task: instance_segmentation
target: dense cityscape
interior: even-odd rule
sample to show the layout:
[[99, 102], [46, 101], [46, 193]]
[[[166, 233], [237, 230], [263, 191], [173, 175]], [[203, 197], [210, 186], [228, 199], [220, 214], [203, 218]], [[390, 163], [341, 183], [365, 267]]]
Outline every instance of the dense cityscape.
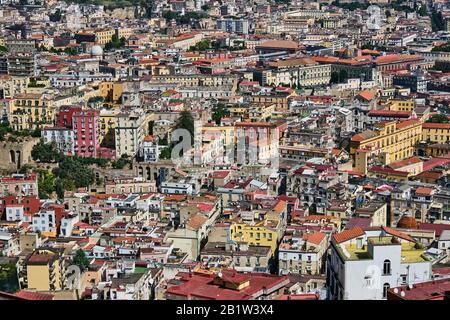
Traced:
[[0, 300], [450, 300], [450, 1], [444, 0], [216, 0], [0, 0]]

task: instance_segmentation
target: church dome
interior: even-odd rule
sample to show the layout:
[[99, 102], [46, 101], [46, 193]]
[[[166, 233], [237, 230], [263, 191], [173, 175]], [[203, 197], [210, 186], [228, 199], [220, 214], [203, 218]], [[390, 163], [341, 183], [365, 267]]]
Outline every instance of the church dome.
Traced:
[[94, 56], [101, 56], [103, 55], [103, 51], [102, 47], [98, 45], [94, 45], [93, 47], [92, 45], [91, 51], [91, 55]]

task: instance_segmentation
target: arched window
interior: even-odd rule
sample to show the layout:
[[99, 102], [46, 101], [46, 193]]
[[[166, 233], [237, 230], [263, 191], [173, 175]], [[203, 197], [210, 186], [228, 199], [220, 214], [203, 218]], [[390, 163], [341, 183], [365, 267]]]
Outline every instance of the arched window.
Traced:
[[383, 288], [383, 298], [387, 298], [387, 291], [390, 287], [389, 283], [384, 283]]
[[385, 260], [383, 266], [383, 275], [387, 275], [391, 274], [391, 264], [390, 260]]

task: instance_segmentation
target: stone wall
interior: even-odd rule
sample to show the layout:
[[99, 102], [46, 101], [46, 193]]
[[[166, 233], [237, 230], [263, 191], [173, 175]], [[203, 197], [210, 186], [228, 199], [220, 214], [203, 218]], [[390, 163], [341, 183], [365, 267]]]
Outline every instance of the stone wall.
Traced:
[[15, 172], [21, 168], [25, 164], [33, 162], [31, 155], [32, 147], [38, 143], [39, 143], [40, 139], [31, 137], [18, 137], [17, 142], [13, 142], [7, 141], [0, 142], [0, 171]]
[[109, 9], [105, 9], [105, 14], [113, 18], [124, 20], [122, 19], [134, 19], [139, 17], [142, 13], [142, 9], [138, 6], [132, 6], [128, 7], [122, 8]]

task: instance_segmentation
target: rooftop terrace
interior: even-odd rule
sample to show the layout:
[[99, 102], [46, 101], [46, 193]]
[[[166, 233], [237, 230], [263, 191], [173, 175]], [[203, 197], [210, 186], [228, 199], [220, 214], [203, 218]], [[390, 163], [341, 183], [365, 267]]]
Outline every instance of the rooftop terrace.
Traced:
[[372, 237], [368, 238], [368, 243], [359, 248], [356, 244], [341, 244], [337, 246], [342, 256], [345, 259], [349, 261], [356, 260], [364, 260], [373, 259], [368, 249], [370, 245], [378, 246], [383, 245], [401, 245], [401, 259], [402, 263], [417, 263], [426, 262], [429, 260], [423, 256], [424, 250], [420, 245], [412, 242], [406, 242], [400, 243], [395, 237], [389, 236], [382, 237]]

